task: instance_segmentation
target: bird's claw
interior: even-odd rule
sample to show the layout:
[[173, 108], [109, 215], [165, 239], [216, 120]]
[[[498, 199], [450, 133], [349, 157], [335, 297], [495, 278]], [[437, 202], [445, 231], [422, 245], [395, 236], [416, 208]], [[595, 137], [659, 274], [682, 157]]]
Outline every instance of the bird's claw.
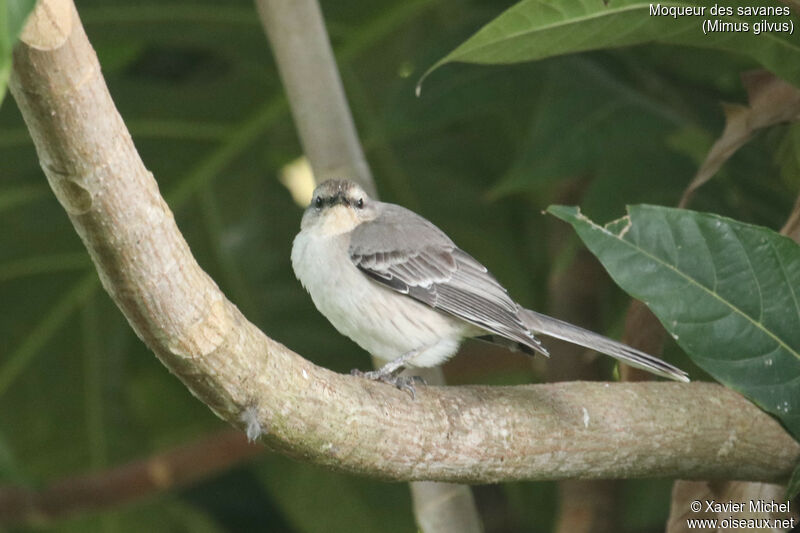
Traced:
[[399, 373], [387, 373], [377, 370], [364, 372], [357, 369], [352, 369], [351, 375], [364, 378], [370, 380], [389, 384], [394, 386], [398, 389], [409, 393], [412, 399], [416, 399], [416, 383], [424, 385], [426, 384], [423, 378], [419, 376], [413, 376], [399, 375]]

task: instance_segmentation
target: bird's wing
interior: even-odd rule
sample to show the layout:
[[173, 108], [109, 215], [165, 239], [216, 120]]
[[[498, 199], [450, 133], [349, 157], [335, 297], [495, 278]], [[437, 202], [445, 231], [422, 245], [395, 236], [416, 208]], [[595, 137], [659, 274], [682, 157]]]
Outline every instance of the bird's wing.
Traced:
[[440, 230], [429, 221], [407, 209], [391, 204], [382, 204], [381, 215], [373, 221], [361, 224], [352, 233], [348, 252], [351, 259], [360, 270], [377, 282], [435, 308], [480, 327], [488, 332], [547, 355], [547, 351], [533, 335], [531, 331], [571, 342], [609, 355], [626, 363], [675, 380], [689, 381], [685, 372], [655, 357], [613, 340], [571, 324], [518, 306], [482, 264], [460, 249]]
[[394, 290], [479, 327], [492, 334], [501, 336], [547, 355], [547, 351], [519, 318], [519, 307], [483, 265], [455, 245], [445, 234], [429, 221], [407, 209], [391, 204], [384, 203], [379, 216], [373, 221], [362, 223], [352, 233], [348, 252], [355, 266], [372, 279]]

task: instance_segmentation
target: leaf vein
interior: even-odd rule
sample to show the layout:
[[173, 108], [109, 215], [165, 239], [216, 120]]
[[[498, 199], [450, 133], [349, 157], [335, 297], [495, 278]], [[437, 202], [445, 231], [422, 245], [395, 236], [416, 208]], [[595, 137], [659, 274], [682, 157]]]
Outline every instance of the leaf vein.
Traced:
[[758, 321], [759, 323], [763, 321], [764, 311], [764, 299], [761, 284], [754, 266], [753, 265], [747, 248], [742, 241], [741, 238], [735, 230], [731, 233], [736, 237], [736, 241], [740, 246], [748, 265], [750, 273], [755, 283], [758, 293], [759, 313], [759, 317]]
[[661, 258], [638, 246], [633, 243], [618, 236], [591, 222], [589, 223], [599, 228], [604, 232], [612, 236], [624, 244], [637, 250], [642, 254], [657, 263], [670, 270], [693, 285], [698, 287], [723, 304], [729, 307], [734, 311], [752, 323], [766, 335], [774, 340], [788, 352], [800, 360], [800, 352], [790, 346], [782, 339], [776, 335], [762, 323], [756, 320], [731, 302], [723, 298], [717, 293], [710, 290], [693, 278], [679, 270], [673, 265], [666, 262]]

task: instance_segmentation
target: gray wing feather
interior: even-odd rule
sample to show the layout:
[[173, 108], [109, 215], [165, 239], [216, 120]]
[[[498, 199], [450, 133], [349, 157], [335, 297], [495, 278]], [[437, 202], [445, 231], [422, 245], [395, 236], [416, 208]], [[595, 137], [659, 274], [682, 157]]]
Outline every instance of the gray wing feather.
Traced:
[[483, 265], [455, 245], [442, 231], [422, 217], [404, 208], [391, 204], [382, 204], [381, 215], [373, 221], [361, 224], [351, 234], [349, 254], [355, 265], [374, 280], [439, 310], [448, 313], [485, 330], [521, 344], [546, 355], [546, 351], [519, 317], [519, 307]]

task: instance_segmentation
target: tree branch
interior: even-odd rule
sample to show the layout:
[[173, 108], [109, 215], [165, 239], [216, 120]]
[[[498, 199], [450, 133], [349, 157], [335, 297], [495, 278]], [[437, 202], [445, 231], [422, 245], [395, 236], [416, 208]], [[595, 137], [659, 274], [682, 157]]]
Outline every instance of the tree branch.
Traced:
[[356, 132], [318, 3], [310, 0], [256, 0], [256, 6], [272, 47], [302, 145], [317, 179], [346, 178], [356, 181], [373, 197], [377, 191]]
[[265, 445], [297, 458], [339, 470], [398, 480], [443, 480], [465, 482], [493, 482], [502, 480], [668, 476], [696, 479], [725, 478], [772, 481], [785, 479], [800, 456], [800, 446], [774, 420], [734, 392], [713, 384], [636, 383], [620, 384], [586, 383], [509, 387], [419, 387], [416, 401], [394, 388], [318, 368], [256, 329], [224, 296], [194, 260], [154, 180], [141, 161], [106, 88], [100, 68], [72, 4], [64, 17], [55, 16], [49, 0], [40, 3], [24, 37], [15, 49], [10, 88], [28, 126], [48, 181], [89, 251], [105, 287], [140, 338], [193, 393], [223, 419], [262, 438]]

